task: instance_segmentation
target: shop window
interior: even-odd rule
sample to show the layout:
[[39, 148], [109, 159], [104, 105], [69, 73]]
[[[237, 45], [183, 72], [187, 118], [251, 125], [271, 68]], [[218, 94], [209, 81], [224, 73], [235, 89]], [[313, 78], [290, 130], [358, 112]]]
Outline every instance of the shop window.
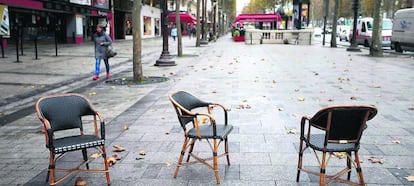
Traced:
[[152, 35], [152, 30], [151, 21], [151, 17], [148, 17], [144, 16], [144, 35]]

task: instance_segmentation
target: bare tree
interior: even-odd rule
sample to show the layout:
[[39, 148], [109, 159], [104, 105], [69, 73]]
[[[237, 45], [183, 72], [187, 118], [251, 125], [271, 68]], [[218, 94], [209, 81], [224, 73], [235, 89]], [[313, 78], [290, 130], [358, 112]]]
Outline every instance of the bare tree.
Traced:
[[180, 4], [181, 0], [176, 0], [176, 19], [177, 35], [177, 50], [178, 56], [182, 56], [183, 55], [182, 46], [182, 32], [181, 28], [180, 13]]
[[141, 55], [141, 46], [142, 48], [141, 41], [141, 13], [142, 1], [140, 0], [134, 0], [133, 4], [132, 19], [132, 27], [133, 43], [133, 77], [134, 81], [139, 82], [142, 80], [143, 76], [142, 68]]
[[332, 28], [331, 43], [331, 47], [335, 47], [336, 49], [337, 45], [336, 39], [337, 33], [337, 24], [339, 8], [339, 0], [335, 0], [334, 11], [332, 23]]
[[373, 25], [372, 38], [372, 43], [370, 46], [370, 55], [374, 57], [381, 57], [383, 56], [382, 47], [382, 38], [381, 34], [382, 30], [382, 21], [381, 10], [382, 0], [376, 0], [374, 3], [374, 11], [373, 9], [374, 15]]
[[197, 20], [196, 35], [196, 47], [200, 47], [200, 37], [201, 31], [200, 33], [201, 28], [200, 23], [200, 11], [201, 1], [204, 1], [202, 0], [197, 0], [197, 8], [196, 12]]

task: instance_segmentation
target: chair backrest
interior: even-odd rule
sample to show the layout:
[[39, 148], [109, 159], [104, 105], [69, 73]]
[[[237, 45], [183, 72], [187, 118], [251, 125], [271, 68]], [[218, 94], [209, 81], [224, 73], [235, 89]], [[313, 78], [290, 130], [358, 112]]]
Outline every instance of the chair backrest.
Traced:
[[43, 97], [38, 100], [36, 104], [36, 110], [39, 118], [43, 118], [48, 120], [52, 131], [56, 131], [70, 129], [78, 128], [83, 131], [83, 129], [81, 117], [87, 115], [93, 115], [97, 112], [95, 112], [87, 98], [81, 95], [77, 94], [64, 94], [62, 95], [55, 95]]
[[323, 130], [327, 130], [327, 140], [348, 140], [359, 141], [363, 131], [366, 127], [366, 121], [370, 120], [377, 114], [377, 110], [375, 107], [367, 106], [335, 106], [333, 107], [328, 107], [320, 110], [311, 118], [310, 123], [314, 126]]
[[187, 113], [193, 109], [201, 107], [205, 107], [209, 105], [209, 103], [203, 101], [194, 96], [189, 93], [183, 91], [179, 91], [170, 95], [170, 100], [172, 103], [177, 113], [178, 118], [181, 125], [184, 130], [186, 130], [186, 126], [188, 123], [193, 122], [195, 116], [189, 115], [191, 114]]

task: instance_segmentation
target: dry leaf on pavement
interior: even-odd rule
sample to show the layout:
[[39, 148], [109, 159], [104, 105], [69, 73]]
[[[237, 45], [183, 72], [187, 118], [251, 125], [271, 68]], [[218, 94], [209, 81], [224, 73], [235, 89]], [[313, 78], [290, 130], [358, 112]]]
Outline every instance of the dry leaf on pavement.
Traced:
[[272, 83], [275, 84], [278, 82], [275, 80], [273, 80]]
[[414, 107], [409, 107], [408, 110], [414, 110]]
[[204, 116], [201, 120], [202, 123], [206, 123], [208, 119], [205, 117]]
[[144, 150], [140, 150], [139, 153], [139, 155], [144, 156], [146, 155], [146, 151]]
[[357, 100], [357, 98], [353, 96], [349, 98], [352, 100]]
[[295, 129], [291, 129], [286, 132], [289, 134], [296, 134], [299, 132]]
[[95, 92], [91, 92], [90, 91], [89, 96], [94, 96], [98, 94]]
[[301, 97], [298, 97], [298, 101], [302, 101], [300, 102], [305, 101], [305, 98]]
[[97, 153], [92, 154], [90, 157], [93, 158], [96, 158], [94, 159], [101, 157], [101, 154]]
[[413, 175], [409, 175], [411, 176], [404, 177], [407, 181], [412, 182], [414, 182], [414, 176]]
[[88, 183], [84, 180], [82, 179], [84, 178], [78, 177], [75, 182], [75, 186], [86, 186], [87, 184]]
[[118, 145], [113, 145], [113, 152], [120, 152], [125, 151], [125, 148]]
[[328, 102], [333, 102], [335, 100], [333, 99], [328, 99]]
[[140, 160], [144, 159], [144, 157], [137, 157], [136, 160]]
[[173, 166], [172, 165], [172, 163], [168, 162], [165, 163], [167, 167]]
[[281, 107], [277, 109], [280, 111], [284, 111], [284, 109], [285, 108]]
[[342, 159], [347, 157], [347, 153], [345, 152], [333, 152], [333, 156], [338, 157], [336, 158]]
[[117, 162], [116, 158], [112, 157], [108, 157], [110, 158], [107, 158], [106, 162], [107, 160], [107, 162], [110, 167], [115, 164], [116, 164], [116, 160]]
[[398, 140], [392, 140], [392, 143], [395, 144], [399, 144], [402, 143]]
[[170, 134], [170, 131], [166, 131], [165, 134], [168, 135]]
[[367, 159], [372, 163], [378, 163], [383, 164], [384, 163], [384, 159], [383, 158], [371, 157]]
[[118, 161], [119, 159], [120, 161], [122, 157], [121, 156], [117, 154], [113, 154], [112, 157], [116, 159]]
[[126, 130], [130, 129], [129, 128], [129, 126], [128, 125], [124, 125], [123, 129]]

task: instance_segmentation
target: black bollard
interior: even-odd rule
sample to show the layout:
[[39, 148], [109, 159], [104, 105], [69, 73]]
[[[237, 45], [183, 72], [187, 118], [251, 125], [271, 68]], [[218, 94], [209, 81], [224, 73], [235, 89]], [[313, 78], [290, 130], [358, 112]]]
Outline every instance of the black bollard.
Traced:
[[37, 36], [34, 37], [35, 51], [35, 60], [38, 60], [38, 56], [37, 43]]
[[[16, 35], [18, 36], [15, 37], [16, 41], [15, 40], [16, 46], [16, 54], [17, 62], [16, 60], [17, 63], [20, 62], [19, 59], [19, 34]], [[18, 28], [17, 29], [17, 33], [18, 33]]]
[[4, 36], [0, 35], [1, 44], [1, 48], [2, 58], [5, 58], [4, 53], [3, 39], [3, 37]]
[[23, 36], [23, 30], [21, 29], [19, 29], [20, 37], [20, 45], [21, 55], [23, 56], [24, 55], [23, 48], [23, 39], [24, 41]]
[[58, 42], [57, 41], [57, 37], [58, 33], [57, 35], [57, 29], [55, 29], [55, 56], [58, 56], [58, 51], [57, 44]]

